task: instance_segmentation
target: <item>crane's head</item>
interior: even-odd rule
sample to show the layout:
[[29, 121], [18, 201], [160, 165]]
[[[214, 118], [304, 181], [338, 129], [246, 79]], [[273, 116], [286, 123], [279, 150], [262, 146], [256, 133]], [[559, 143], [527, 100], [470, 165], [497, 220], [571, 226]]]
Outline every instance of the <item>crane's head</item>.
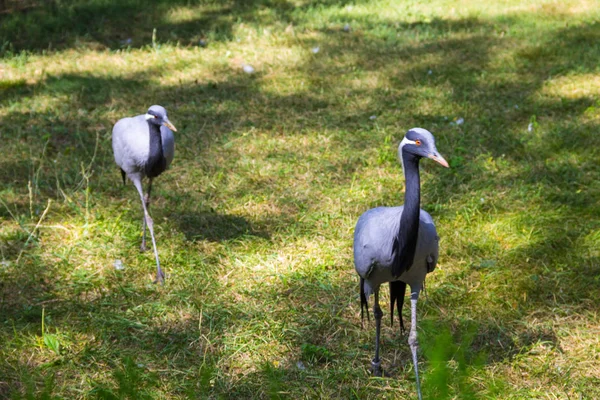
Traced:
[[163, 125], [176, 132], [177, 130], [173, 124], [169, 120], [167, 116], [167, 112], [165, 108], [159, 105], [152, 105], [148, 110], [145, 116], [146, 120], [150, 123], [157, 125]]
[[434, 136], [428, 131], [422, 128], [411, 128], [406, 134], [404, 138], [399, 145], [398, 154], [401, 160], [403, 160], [403, 151], [420, 158], [424, 157], [432, 159], [448, 169], [449, 166], [447, 162], [439, 153], [436, 148]]

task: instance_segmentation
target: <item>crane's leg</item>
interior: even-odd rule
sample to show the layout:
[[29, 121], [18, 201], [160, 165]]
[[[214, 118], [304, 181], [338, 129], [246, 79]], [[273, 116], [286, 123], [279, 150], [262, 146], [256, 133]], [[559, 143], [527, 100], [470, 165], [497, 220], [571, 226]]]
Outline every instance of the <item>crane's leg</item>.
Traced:
[[[142, 242], [140, 247], [140, 251], [144, 253], [147, 249], [146, 244], [146, 220], [144, 216], [143, 218], [143, 231]], [[144, 201], [146, 206], [146, 210], [149, 210], [150, 203], [150, 199], [152, 184], [152, 178], [149, 178], [148, 189], [148, 191], [144, 199]]]
[[164, 283], [165, 275], [161, 269], [160, 264], [155, 238], [153, 230], [153, 222], [149, 214], [147, 209], [142, 187], [141, 179], [133, 179], [133, 182], [139, 194], [141, 199], [144, 212], [144, 219], [147, 226], [150, 232], [154, 251], [156, 261], [157, 269], [157, 276], [155, 282]]
[[411, 287], [411, 325], [408, 342], [411, 350], [412, 355], [417, 387], [418, 399], [422, 400], [422, 398], [418, 368], [418, 362], [417, 353], [418, 349], [417, 332], [417, 304], [420, 288], [415, 288]]
[[373, 374], [376, 376], [381, 376], [382, 374], [380, 364], [381, 366], [381, 361], [379, 357], [380, 338], [381, 322], [383, 314], [381, 309], [379, 305], [379, 287], [374, 292], [374, 304], [373, 313], [375, 318], [376, 324], [376, 331], [375, 352], [375, 356], [371, 362]]

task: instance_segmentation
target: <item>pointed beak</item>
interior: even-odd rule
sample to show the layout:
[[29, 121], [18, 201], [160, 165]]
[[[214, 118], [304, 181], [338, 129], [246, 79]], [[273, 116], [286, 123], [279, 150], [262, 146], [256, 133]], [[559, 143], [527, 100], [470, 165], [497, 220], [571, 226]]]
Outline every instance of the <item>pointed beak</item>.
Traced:
[[437, 152], [432, 154], [428, 157], [430, 158], [443, 166], [447, 168], [449, 168], [449, 165], [447, 161], [440, 155]]
[[177, 132], [177, 130], [173, 124], [168, 120], [164, 120], [163, 125], [167, 127], [172, 130], [172, 131]]

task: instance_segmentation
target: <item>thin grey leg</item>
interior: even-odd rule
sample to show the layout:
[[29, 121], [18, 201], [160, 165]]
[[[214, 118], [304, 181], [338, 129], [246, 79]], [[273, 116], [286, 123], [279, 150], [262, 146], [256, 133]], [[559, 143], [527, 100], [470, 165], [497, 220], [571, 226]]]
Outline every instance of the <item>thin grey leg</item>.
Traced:
[[[140, 247], [140, 251], [144, 253], [147, 249], [146, 244], [146, 220], [144, 216], [143, 218], [143, 233], [142, 242]], [[148, 189], [147, 195], [145, 196], [144, 201], [146, 206], [146, 210], [150, 211], [149, 210], [150, 202], [150, 198], [152, 186], [152, 178], [149, 178]]]
[[411, 325], [408, 342], [411, 350], [412, 355], [417, 387], [418, 399], [422, 400], [421, 388], [420, 383], [418, 368], [418, 362], [417, 353], [418, 349], [417, 330], [417, 304], [419, 293], [420, 288], [415, 290], [411, 286]]
[[380, 342], [380, 338], [381, 322], [383, 314], [381, 309], [379, 305], [379, 288], [374, 291], [374, 307], [373, 311], [375, 319], [376, 325], [375, 356], [372, 361], [372, 368], [374, 376], [381, 376], [382, 374], [380, 364], [381, 366], [381, 361], [379, 356]]
[[153, 230], [153, 222], [149, 214], [147, 209], [142, 187], [141, 180], [133, 178], [133, 182], [139, 194], [141, 199], [144, 212], [144, 220], [150, 232], [154, 251], [156, 261], [157, 269], [157, 274], [155, 282], [164, 283], [165, 276], [161, 268], [156, 244], [155, 237]]

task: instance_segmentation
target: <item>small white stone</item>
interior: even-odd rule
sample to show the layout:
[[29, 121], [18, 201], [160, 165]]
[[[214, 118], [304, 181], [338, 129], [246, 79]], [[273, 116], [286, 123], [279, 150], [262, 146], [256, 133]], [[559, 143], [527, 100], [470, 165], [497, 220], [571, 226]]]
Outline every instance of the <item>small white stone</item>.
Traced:
[[244, 64], [242, 67], [243, 71], [248, 74], [253, 74], [255, 71], [254, 67], [250, 66], [252, 65]]
[[113, 264], [115, 269], [118, 270], [124, 270], [124, 266], [121, 260], [115, 260]]
[[374, 120], [378, 117], [376, 115], [372, 115], [368, 118], [371, 120]]
[[428, 75], [432, 75], [433, 71], [432, 70], [428, 70]]
[[349, 32], [350, 30], [351, 29], [349, 24], [345, 24], [343, 28], [344, 33], [345, 32]]
[[7, 268], [9, 267], [11, 263], [7, 260], [4, 260], [0, 262], [0, 266]]
[[464, 118], [461, 117], [457, 119], [456, 122], [457, 125], [462, 125], [464, 122]]
[[306, 370], [306, 368], [302, 361], [298, 361], [296, 364], [297, 368], [301, 370]]
[[529, 123], [528, 126], [527, 130], [529, 131], [527, 132], [532, 132], [533, 130], [533, 123]]
[[315, 46], [317, 47], [314, 47], [311, 49], [312, 53], [316, 54], [320, 51], [320, 47], [319, 46]]
[[515, 104], [514, 107], [515, 109], [519, 109], [519, 106]]
[[480, 203], [484, 203], [485, 201], [486, 200], [482, 197], [481, 199], [480, 197]]

